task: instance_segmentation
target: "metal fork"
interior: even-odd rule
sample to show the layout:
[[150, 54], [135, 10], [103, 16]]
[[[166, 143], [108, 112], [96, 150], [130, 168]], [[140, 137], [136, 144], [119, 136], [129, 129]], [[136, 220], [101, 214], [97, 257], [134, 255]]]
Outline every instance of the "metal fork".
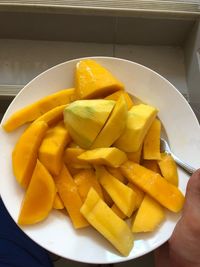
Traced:
[[168, 143], [165, 139], [161, 138], [160, 139], [160, 146], [161, 152], [164, 152], [171, 155], [177, 164], [190, 174], [192, 174], [197, 170], [191, 166], [177, 157], [171, 150], [171, 149]]

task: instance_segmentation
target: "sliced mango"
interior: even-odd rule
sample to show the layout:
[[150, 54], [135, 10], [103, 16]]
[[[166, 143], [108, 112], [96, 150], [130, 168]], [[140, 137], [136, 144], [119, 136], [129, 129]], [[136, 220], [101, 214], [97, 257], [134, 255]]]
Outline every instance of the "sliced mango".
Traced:
[[91, 165], [84, 161], [77, 158], [77, 157], [85, 151], [84, 149], [77, 147], [69, 147], [65, 150], [64, 155], [64, 161], [66, 165], [72, 167], [72, 168], [81, 169], [91, 168]]
[[65, 89], [52, 94], [43, 98], [38, 101], [23, 108], [16, 112], [7, 120], [3, 126], [6, 131], [9, 132], [14, 130], [20, 126], [28, 122], [32, 122], [43, 114], [52, 109], [58, 106], [62, 105], [67, 104], [75, 100], [75, 90], [73, 89]]
[[159, 160], [158, 163], [158, 164], [160, 168], [162, 176], [169, 182], [176, 186], [178, 186], [178, 173], [177, 166], [172, 156], [171, 155], [162, 153], [160, 162]]
[[115, 146], [122, 150], [126, 152], [134, 152], [138, 151], [143, 142], [144, 138], [157, 114], [157, 109], [151, 106], [143, 104], [139, 104], [132, 107], [128, 112], [128, 116], [126, 122], [126, 126], [124, 131], [117, 141], [114, 143], [114, 147]]
[[30, 125], [22, 134], [18, 140], [14, 148], [12, 155], [12, 165], [14, 174], [18, 182], [23, 188], [27, 188], [28, 185], [32, 176], [36, 163], [38, 150], [44, 136], [48, 128], [48, 126], [45, 122], [41, 121], [37, 122], [35, 122]]
[[53, 204], [53, 208], [59, 210], [64, 209], [64, 205], [63, 202], [60, 197], [58, 193], [56, 193], [55, 198]]
[[123, 183], [125, 184], [127, 183], [127, 179], [123, 176], [120, 170], [120, 168], [106, 167], [107, 171], [113, 176]]
[[38, 155], [39, 159], [52, 175], [58, 175], [61, 169], [63, 162], [63, 158], [64, 150], [66, 146], [70, 141], [71, 139], [67, 130], [62, 121], [61, 123], [60, 123], [54, 127], [50, 128], [46, 133], [43, 139], [39, 149]]
[[160, 175], [138, 164], [134, 163], [130, 161], [125, 162], [120, 168], [122, 172], [130, 182], [134, 183], [145, 192], [155, 199], [156, 200], [162, 205], [170, 210], [174, 212], [179, 212], [183, 207], [184, 201], [184, 197], [181, 191], [176, 187], [168, 182]]
[[116, 103], [114, 108], [108, 119], [98, 135], [97, 136], [92, 145], [90, 149], [98, 148], [103, 147], [110, 147], [120, 136], [125, 128], [127, 116], [127, 105], [123, 96], [121, 96]]
[[159, 166], [157, 161], [155, 160], [143, 160], [141, 165], [157, 173], [161, 174]]
[[93, 187], [101, 198], [103, 199], [103, 194], [100, 183], [99, 182], [97, 179], [95, 172], [93, 169], [85, 169], [87, 170], [82, 170], [77, 173], [77, 174], [73, 176], [74, 181], [76, 184], [77, 185], [80, 196], [84, 202], [88, 193], [91, 187]]
[[115, 105], [115, 101], [109, 100], [98, 99], [96, 100], [79, 100], [72, 103], [65, 108], [64, 113], [64, 121], [67, 128], [74, 142], [78, 144], [82, 148], [88, 149], [92, 144], [95, 139], [103, 127]]
[[111, 206], [112, 212], [113, 210], [115, 214], [119, 217], [124, 220], [124, 218], [125, 220], [127, 216], [120, 210], [116, 204], [114, 204]]
[[160, 120], [156, 119], [152, 122], [152, 124], [144, 139], [143, 148], [143, 158], [149, 160], [159, 160], [161, 159], [160, 148], [160, 142], [161, 128], [161, 124]]
[[78, 156], [78, 159], [85, 160], [83, 161], [88, 162], [92, 164], [101, 165], [101, 164], [117, 168], [118, 167], [127, 160], [127, 158], [126, 154], [122, 151], [114, 147], [109, 147], [111, 148], [99, 148], [91, 150], [86, 151], [82, 153], [82, 154]]
[[133, 221], [132, 226], [132, 230], [134, 233], [145, 232], [150, 232], [155, 230], [165, 218], [165, 212], [163, 207], [156, 201], [151, 197], [147, 195], [146, 194], [141, 204]]
[[140, 163], [141, 159], [142, 151], [142, 146], [143, 148], [142, 144], [139, 149], [135, 152], [128, 152], [126, 153], [127, 157], [130, 161], [132, 161], [136, 163]]
[[76, 66], [75, 79], [75, 84], [76, 92], [78, 99], [85, 99], [90, 98], [103, 97], [107, 95], [116, 91], [124, 89], [124, 87], [122, 83], [116, 78], [105, 68], [101, 65], [96, 62], [96, 61], [90, 59], [86, 59], [78, 62]]
[[80, 213], [80, 209], [83, 203], [79, 194], [77, 186], [70, 174], [66, 166], [64, 164], [59, 175], [54, 177], [54, 180], [60, 197], [70, 217], [74, 227], [75, 229], [82, 228], [88, 226], [88, 223]]
[[99, 232], [124, 256], [128, 256], [132, 249], [134, 240], [133, 239], [133, 235], [131, 231], [126, 222], [117, 216], [106, 204], [100, 197], [93, 188], [91, 188], [83, 205], [80, 210], [83, 215], [92, 226]]
[[47, 217], [53, 206], [54, 200], [56, 193], [56, 188], [52, 177], [43, 165], [37, 159], [37, 161], [32, 177], [24, 198], [22, 204], [18, 220], [18, 224], [23, 225], [34, 224], [44, 220]]
[[113, 100], [117, 101], [122, 95], [124, 97], [127, 105], [128, 110], [131, 109], [131, 108], [133, 105], [134, 104], [132, 99], [127, 92], [123, 91], [124, 90], [120, 90], [113, 93], [114, 94], [109, 95], [106, 97], [104, 98], [109, 100]]
[[125, 185], [113, 176], [102, 166], [96, 166], [96, 174], [99, 181], [102, 186], [107, 192], [110, 196], [116, 205], [126, 216], [131, 217], [132, 213], [135, 208], [136, 199], [136, 195], [131, 188]]
[[137, 210], [140, 206], [142, 202], [145, 195], [144, 191], [142, 191], [139, 187], [134, 184], [130, 182], [126, 185], [128, 186], [133, 190], [136, 195], [135, 204], [135, 210]]

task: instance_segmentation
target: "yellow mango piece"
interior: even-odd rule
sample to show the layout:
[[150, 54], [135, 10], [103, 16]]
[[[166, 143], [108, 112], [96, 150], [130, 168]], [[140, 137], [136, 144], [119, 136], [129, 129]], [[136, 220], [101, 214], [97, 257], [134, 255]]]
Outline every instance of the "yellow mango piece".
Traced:
[[99, 97], [103, 97], [107, 95], [116, 91], [124, 89], [124, 85], [116, 78], [105, 68], [101, 65], [96, 62], [96, 61], [90, 59], [86, 59], [78, 62], [76, 66], [75, 81], [75, 86], [77, 97], [80, 99], [94, 98]]
[[108, 206], [111, 207], [114, 203], [112, 199], [105, 189], [102, 187], [103, 197], [103, 199]]
[[161, 122], [157, 119], [155, 119], [152, 123], [152, 124], [144, 139], [143, 146], [143, 158], [149, 160], [159, 160], [161, 159], [160, 148], [160, 142], [161, 126]]
[[45, 113], [36, 120], [37, 121], [43, 121], [47, 123], [49, 127], [50, 126], [51, 126], [63, 120], [63, 112], [66, 106], [67, 105], [63, 105], [56, 107]]
[[59, 210], [64, 209], [64, 205], [58, 193], [56, 193], [55, 198], [53, 204], [53, 208]]
[[91, 150], [86, 151], [82, 153], [82, 154], [78, 156], [78, 159], [85, 160], [83, 161], [88, 162], [92, 164], [101, 165], [101, 164], [117, 168], [118, 167], [127, 160], [126, 154], [118, 149], [114, 147], [109, 147], [111, 148], [99, 148]]
[[16, 144], [12, 153], [12, 165], [14, 174], [18, 182], [23, 188], [27, 188], [28, 185], [30, 181], [32, 174], [36, 164], [38, 150], [44, 136], [48, 128], [48, 126], [45, 122], [41, 121], [39, 122], [33, 122], [22, 134], [18, 140]]
[[126, 153], [128, 160], [132, 161], [139, 164], [141, 160], [142, 148], [142, 144], [139, 149], [135, 152], [128, 152]]
[[66, 209], [73, 224], [74, 228], [78, 229], [81, 228], [88, 226], [88, 223], [80, 213], [80, 209], [83, 203], [79, 194], [77, 186], [70, 174], [66, 166], [64, 164], [59, 175], [54, 177], [54, 180], [60, 197]]
[[98, 135], [97, 136], [92, 145], [90, 149], [98, 148], [103, 147], [110, 147], [120, 136], [125, 128], [127, 116], [127, 105], [123, 96], [121, 96], [116, 103], [114, 108], [108, 119]]
[[120, 168], [106, 167], [107, 171], [113, 176], [123, 183], [125, 184], [127, 181], [127, 180], [122, 174], [120, 170]]
[[122, 172], [130, 182], [134, 183], [145, 192], [155, 199], [162, 205], [171, 211], [175, 212], [179, 212], [183, 207], [184, 201], [184, 197], [181, 191], [176, 187], [168, 182], [160, 175], [138, 164], [134, 163], [130, 161], [125, 162], [120, 168]]
[[136, 195], [135, 204], [135, 210], [139, 208], [142, 202], [145, 195], [144, 191], [142, 191], [139, 187], [134, 184], [129, 182], [127, 185], [128, 186], [133, 190]]
[[127, 216], [120, 210], [116, 204], [113, 204], [111, 208], [117, 216], [124, 220]]
[[56, 193], [56, 188], [52, 177], [43, 165], [37, 159], [37, 161], [32, 177], [24, 198], [22, 204], [18, 220], [18, 224], [23, 225], [34, 224], [39, 222], [43, 220], [47, 217], [53, 206], [54, 200]]
[[120, 90], [113, 93], [114, 94], [109, 95], [106, 97], [104, 98], [109, 100], [113, 100], [117, 101], [121, 96], [124, 96], [127, 106], [128, 110], [131, 109], [131, 108], [133, 105], [134, 104], [132, 99], [127, 92], [123, 91], [124, 90]]
[[103, 127], [108, 118], [112, 111], [115, 105], [115, 101], [111, 100], [98, 99], [94, 100], [79, 100], [72, 103], [67, 106], [64, 111], [64, 121], [67, 128], [74, 142], [78, 144], [82, 148], [86, 148], [86, 149], [90, 148], [95, 139]]
[[83, 205], [80, 210], [83, 215], [92, 226], [99, 232], [124, 256], [128, 256], [132, 249], [134, 240], [133, 239], [133, 235], [130, 229], [125, 221], [124, 221], [115, 214], [110, 207], [106, 205], [106, 204], [100, 197], [93, 188], [91, 188]]
[[65, 126], [63, 122], [61, 122], [54, 127], [49, 129], [46, 133], [43, 139], [39, 149], [38, 154], [39, 159], [52, 175], [58, 175], [61, 169], [63, 163], [63, 159], [64, 149], [71, 139]]
[[141, 204], [133, 221], [132, 226], [132, 232], [136, 233], [145, 232], [150, 232], [155, 230], [165, 218], [165, 214], [164, 209], [160, 204], [151, 197], [147, 195], [146, 194]]
[[147, 168], [148, 169], [149, 169], [157, 173], [161, 174], [159, 166], [157, 161], [155, 160], [143, 160], [141, 165]]
[[160, 162], [159, 160], [158, 163], [158, 164], [160, 168], [162, 176], [169, 182], [176, 186], [178, 186], [178, 175], [177, 166], [172, 156], [168, 154], [164, 154], [162, 153]]
[[117, 141], [114, 143], [114, 147], [115, 146], [122, 150], [126, 152], [134, 152], [138, 151], [143, 142], [144, 138], [157, 114], [157, 109], [151, 106], [143, 104], [139, 104], [132, 107], [128, 112], [127, 120], [126, 121], [126, 126], [124, 131]]
[[131, 188], [125, 185], [113, 176], [102, 166], [96, 166], [96, 174], [99, 181], [102, 186], [107, 192], [110, 196], [116, 205], [125, 215], [129, 217], [131, 216], [134, 209], [135, 209], [135, 205], [136, 195]]
[[23, 108], [16, 112], [7, 120], [3, 126], [4, 129], [8, 132], [15, 130], [15, 129], [24, 124], [28, 122], [32, 122], [43, 114], [56, 107], [62, 105], [67, 104], [75, 100], [75, 90], [73, 89], [65, 89], [52, 94], [43, 98], [38, 101]]
[[100, 197], [103, 199], [103, 194], [100, 183], [99, 182], [97, 179], [95, 172], [93, 169], [87, 169], [79, 171], [73, 178], [78, 188], [79, 194], [83, 201], [85, 200], [88, 193], [91, 187], [93, 187]]
[[64, 160], [65, 164], [69, 166], [70, 164], [70, 167], [78, 169], [82, 169], [91, 168], [91, 165], [84, 161], [77, 158], [77, 157], [85, 151], [84, 149], [77, 147], [69, 147], [65, 150], [64, 155]]

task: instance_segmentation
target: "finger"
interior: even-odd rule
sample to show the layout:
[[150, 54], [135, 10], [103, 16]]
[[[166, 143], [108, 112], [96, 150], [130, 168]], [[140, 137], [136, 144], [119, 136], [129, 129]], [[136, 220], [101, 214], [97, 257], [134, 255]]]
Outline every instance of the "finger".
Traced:
[[169, 246], [167, 241], [166, 243], [161, 246], [154, 251], [154, 255], [155, 267], [168, 267], [170, 266], [169, 259]]

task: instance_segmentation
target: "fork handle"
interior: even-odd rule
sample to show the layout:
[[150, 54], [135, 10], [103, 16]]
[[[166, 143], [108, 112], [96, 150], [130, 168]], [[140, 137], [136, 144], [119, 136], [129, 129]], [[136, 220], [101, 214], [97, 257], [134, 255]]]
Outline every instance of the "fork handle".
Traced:
[[193, 174], [197, 169], [194, 168], [188, 164], [181, 160], [173, 154], [172, 155], [172, 156], [177, 164], [190, 174]]

